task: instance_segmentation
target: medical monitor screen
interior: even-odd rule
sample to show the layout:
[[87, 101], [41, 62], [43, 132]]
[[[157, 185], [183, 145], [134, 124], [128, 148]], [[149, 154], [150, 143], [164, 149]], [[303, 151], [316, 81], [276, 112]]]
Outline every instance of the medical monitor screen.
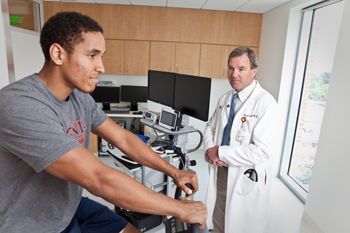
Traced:
[[121, 85], [121, 101], [130, 102], [130, 110], [133, 111], [137, 111], [138, 109], [138, 102], [147, 102], [148, 98], [148, 87], [146, 86], [141, 86], [125, 85]]
[[121, 101], [131, 102], [135, 101], [136, 102], [147, 102], [148, 96], [148, 87], [146, 86], [139, 86], [125, 85], [121, 85]]
[[110, 103], [120, 103], [120, 87], [118, 86], [96, 86], [94, 91], [91, 94], [96, 103], [103, 103], [103, 110], [110, 110]]
[[210, 103], [211, 79], [202, 77], [186, 75], [176, 74], [175, 81], [175, 85], [174, 102], [173, 109], [179, 110], [183, 114], [188, 115], [203, 121], [208, 121], [209, 107]]
[[158, 71], [149, 70], [148, 73], [148, 99], [154, 102], [162, 104], [171, 107], [173, 106], [174, 88], [175, 79], [175, 75], [174, 73]]

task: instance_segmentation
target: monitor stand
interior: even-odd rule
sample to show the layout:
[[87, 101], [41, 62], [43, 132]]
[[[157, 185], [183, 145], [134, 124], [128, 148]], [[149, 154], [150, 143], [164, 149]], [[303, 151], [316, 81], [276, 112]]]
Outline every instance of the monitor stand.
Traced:
[[102, 110], [111, 110], [110, 107], [110, 103], [108, 102], [103, 102], [103, 106]]
[[130, 105], [130, 111], [138, 111], [138, 103], [136, 101], [132, 101]]

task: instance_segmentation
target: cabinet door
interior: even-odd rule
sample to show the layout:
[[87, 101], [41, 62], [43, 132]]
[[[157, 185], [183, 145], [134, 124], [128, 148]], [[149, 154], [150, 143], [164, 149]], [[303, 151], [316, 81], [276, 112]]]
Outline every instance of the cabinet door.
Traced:
[[54, 15], [60, 11], [63, 11], [62, 7], [61, 2], [51, 2], [43, 1], [44, 20], [45, 23], [50, 17]]
[[200, 44], [177, 43], [176, 43], [175, 70], [176, 74], [177, 73], [192, 75], [198, 76], [199, 75], [200, 53]]
[[148, 75], [149, 66], [150, 42], [148, 41], [125, 41], [125, 74], [130, 75]]
[[200, 76], [214, 78], [226, 78], [227, 76], [227, 65], [229, 53], [229, 46], [215, 45], [201, 45], [200, 68]]
[[128, 20], [129, 12], [129, 7], [125, 5], [102, 4], [94, 4], [93, 8], [95, 9], [96, 13], [100, 19], [99, 22], [104, 31], [104, 35], [105, 39], [128, 39], [128, 28], [129, 24]]
[[52, 16], [59, 12], [64, 11], [75, 11], [89, 16], [98, 22], [100, 21], [100, 15], [96, 13], [95, 7], [92, 7], [92, 5], [88, 3], [64, 2], [51, 2], [43, 1], [44, 20], [45, 22]]
[[91, 4], [87, 3], [66, 2], [61, 2], [61, 11], [75, 11], [85, 15], [90, 16], [90, 17], [98, 22], [102, 21], [101, 20], [100, 15], [97, 13], [96, 8], [91, 6]]
[[151, 42], [150, 61], [150, 69], [153, 70], [163, 71], [170, 72], [174, 72], [175, 49], [175, 43], [169, 42]]
[[103, 56], [103, 62], [105, 69], [105, 73], [108, 74], [124, 74], [124, 41], [122, 40], [106, 40], [106, 52]]

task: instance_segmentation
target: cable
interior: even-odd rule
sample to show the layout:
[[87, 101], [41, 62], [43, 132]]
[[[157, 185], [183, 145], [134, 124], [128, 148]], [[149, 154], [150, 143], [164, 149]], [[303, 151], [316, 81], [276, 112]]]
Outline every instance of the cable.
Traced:
[[203, 135], [201, 131], [197, 129], [196, 128], [195, 132], [198, 132], [200, 136], [200, 141], [196, 147], [187, 151], [187, 153], [191, 153], [199, 149], [203, 141]]
[[[156, 140], [155, 138], [154, 142], [158, 140], [158, 134], [154, 128], [152, 128], [156, 136]], [[151, 144], [152, 146], [152, 143]]]

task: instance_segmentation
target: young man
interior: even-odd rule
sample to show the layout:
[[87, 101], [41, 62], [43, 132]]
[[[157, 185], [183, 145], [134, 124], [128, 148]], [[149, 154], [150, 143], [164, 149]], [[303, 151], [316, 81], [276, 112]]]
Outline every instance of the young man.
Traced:
[[208, 217], [207, 223], [209, 227], [213, 223], [214, 233], [229, 233], [233, 232], [248, 233], [262, 233], [264, 229], [264, 222], [267, 212], [267, 207], [269, 195], [271, 176], [271, 166], [276, 126], [277, 104], [273, 97], [261, 87], [255, 79], [258, 68], [256, 53], [248, 47], [239, 47], [231, 52], [228, 62], [228, 80], [232, 89], [220, 97], [218, 104], [213, 115], [207, 124], [204, 134], [205, 159], [209, 164], [210, 176], [207, 195]]
[[149, 189], [130, 177], [105, 165], [88, 150], [91, 131], [117, 147], [135, 161], [171, 176], [177, 185], [186, 192], [191, 191], [184, 185], [189, 182], [194, 189], [193, 194], [198, 190], [198, 181], [195, 173], [187, 171], [180, 171], [155, 154], [147, 145], [136, 136], [121, 127], [105, 115], [88, 93], [93, 91], [98, 81], [99, 74], [104, 72], [102, 57], [106, 50], [102, 29], [93, 19], [75, 12], [61, 12], [49, 19], [42, 29], [40, 41], [45, 58], [45, 63], [41, 71], [9, 85], [0, 91], [0, 232], [121, 232], [140, 232], [114, 212], [86, 198], [81, 198], [83, 188], [100, 197], [120, 207], [135, 211], [153, 214], [176, 216], [185, 222], [194, 223], [198, 222], [203, 228], [206, 217], [206, 208], [202, 203], [189, 200], [178, 201]]

